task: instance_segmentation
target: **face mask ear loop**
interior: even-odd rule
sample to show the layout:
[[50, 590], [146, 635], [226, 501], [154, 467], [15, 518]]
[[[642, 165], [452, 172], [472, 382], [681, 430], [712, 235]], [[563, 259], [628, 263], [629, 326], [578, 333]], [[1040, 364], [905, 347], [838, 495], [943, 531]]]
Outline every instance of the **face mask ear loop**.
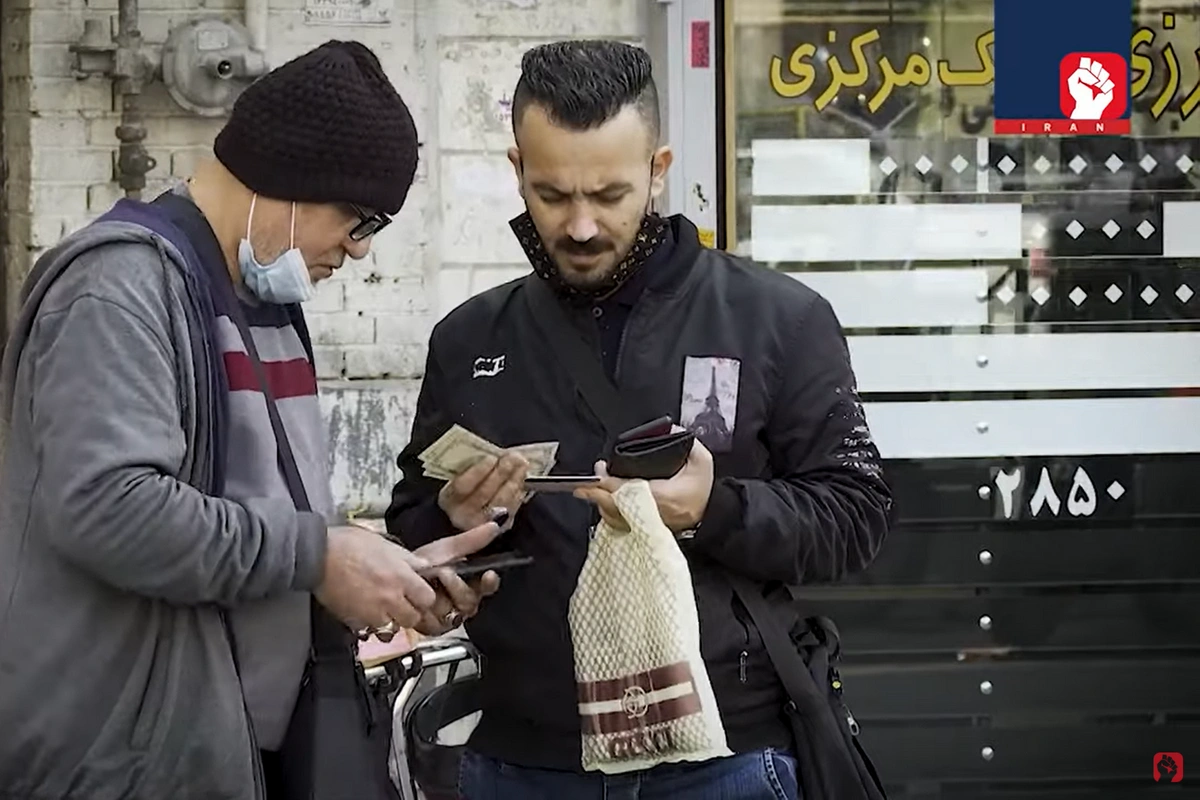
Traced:
[[295, 229], [296, 207], [296, 203], [292, 201], [291, 212], [291, 225], [289, 249], [295, 249]]
[[252, 223], [257, 197], [257, 193], [253, 193], [248, 215], [247, 225], [246, 238], [249, 241], [251, 237]]
[[654, 167], [654, 161], [652, 157], [650, 165], [650, 176], [651, 180], [648, 192], [646, 207], [644, 212], [644, 216], [647, 216], [655, 212], [655, 199], [653, 193]]

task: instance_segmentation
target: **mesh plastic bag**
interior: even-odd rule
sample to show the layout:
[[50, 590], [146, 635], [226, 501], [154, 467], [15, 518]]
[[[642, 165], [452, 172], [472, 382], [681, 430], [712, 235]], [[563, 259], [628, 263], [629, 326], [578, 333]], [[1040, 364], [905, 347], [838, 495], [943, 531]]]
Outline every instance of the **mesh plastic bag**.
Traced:
[[699, 624], [688, 564], [670, 530], [663, 523], [646, 481], [633, 481], [620, 488], [614, 498], [630, 530], [619, 530], [603, 521], [597, 526], [569, 608], [582, 732], [582, 768], [612, 774], [649, 768], [662, 763], [705, 760], [731, 755], [700, 649]]

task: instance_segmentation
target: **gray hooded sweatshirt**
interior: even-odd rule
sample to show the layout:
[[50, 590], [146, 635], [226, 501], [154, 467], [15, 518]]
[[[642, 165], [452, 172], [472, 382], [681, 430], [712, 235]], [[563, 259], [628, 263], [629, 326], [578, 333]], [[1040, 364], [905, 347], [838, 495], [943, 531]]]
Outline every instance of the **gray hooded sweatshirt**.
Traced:
[[254, 756], [242, 693], [219, 609], [244, 609], [312, 590], [320, 580], [327, 526], [321, 515], [297, 512], [288, 497], [230, 500], [199, 491], [213, 456], [206, 447], [210, 417], [200, 372], [221, 356], [206, 349], [178, 250], [139, 226], [105, 221], [71, 236], [40, 259], [24, 290], [23, 309], [5, 354], [0, 390], [4, 450], [0, 476], [0, 797], [103, 800], [246, 800], [255, 797]]

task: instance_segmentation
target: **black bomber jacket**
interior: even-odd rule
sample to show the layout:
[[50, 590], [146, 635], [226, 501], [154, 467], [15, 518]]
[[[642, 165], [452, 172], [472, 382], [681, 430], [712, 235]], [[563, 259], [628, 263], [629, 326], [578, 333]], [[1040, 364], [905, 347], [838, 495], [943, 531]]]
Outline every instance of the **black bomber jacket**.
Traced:
[[[779, 714], [785, 698], [756, 631], [720, 573], [731, 569], [770, 587], [834, 582], [871, 564], [885, 537], [892, 519], [892, 501], [858, 396], [845, 339], [830, 304], [800, 280], [699, 244], [695, 227], [684, 217], [671, 218], [676, 245], [662, 276], [641, 293], [627, 321], [615, 381], [641, 420], [668, 415], [698, 430], [714, 456], [716, 479], [706, 514], [693, 538], [680, 541], [691, 569], [701, 628], [701, 647], [731, 747], [735, 752], [790, 744]], [[386, 516], [389, 531], [414, 548], [453, 531], [435, 501], [441, 482], [424, 477], [418, 455], [455, 422], [500, 446], [560, 441], [554, 473], [589, 475], [608, 438], [551, 352], [525, 301], [531, 274], [475, 296], [446, 316], [433, 330], [410, 442], [397, 460], [403, 473]], [[488, 599], [466, 630], [486, 658], [483, 680], [484, 713], [470, 747], [510, 763], [555, 769], [580, 769], [580, 729], [567, 610], [596, 516], [593, 507], [566, 494], [539, 494], [520, 509], [504, 543], [535, 557], [533, 566], [506, 573], [499, 593]], [[572, 309], [582, 330], [596, 330], [585, 309]]]

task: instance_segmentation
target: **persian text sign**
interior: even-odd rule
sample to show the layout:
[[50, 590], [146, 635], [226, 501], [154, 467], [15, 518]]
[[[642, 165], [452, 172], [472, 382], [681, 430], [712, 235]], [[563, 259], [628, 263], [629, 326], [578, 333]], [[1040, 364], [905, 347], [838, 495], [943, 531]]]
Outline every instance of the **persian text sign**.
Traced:
[[1130, 130], [1130, 60], [1133, 12], [1131, 0], [998, 0], [994, 1], [995, 115], [994, 131], [998, 134], [1128, 134]]
[[[995, 76], [992, 55], [995, 39], [995, 30], [978, 25], [956, 24], [948, 34], [964, 41], [973, 39], [974, 59], [935, 58], [926, 50], [883, 50], [883, 33], [893, 31], [903, 41], [908, 23], [881, 21], [878, 27], [857, 26], [846, 36], [841, 22], [814, 39], [783, 43], [781, 52], [772, 55], [767, 68], [770, 87], [777, 98], [796, 101], [800, 111], [825, 112], [840, 101], [841, 110], [854, 106], [854, 120], [867, 120], [880, 131], [915, 100], [914, 93], [933, 87], [953, 106], [955, 89], [994, 88]], [[1200, 81], [1185, 83], [1189, 73], [1177, 53], [1193, 51], [1196, 43], [1177, 28], [1175, 12], [1143, 13], [1142, 26], [1133, 31], [1130, 44], [1133, 79], [1129, 91], [1131, 101], [1143, 100], [1144, 107], [1134, 109], [1151, 121], [1162, 121], [1168, 113], [1185, 122], [1200, 108]], [[963, 134], [976, 136], [993, 125], [994, 97], [983, 104], [965, 103], [958, 114]], [[822, 43], [843, 39], [848, 40], [848, 54], [821, 56]], [[919, 37], [924, 28], [919, 25], [911, 30]], [[1156, 16], [1155, 25], [1145, 24]], [[896, 106], [889, 115], [888, 105]]]

